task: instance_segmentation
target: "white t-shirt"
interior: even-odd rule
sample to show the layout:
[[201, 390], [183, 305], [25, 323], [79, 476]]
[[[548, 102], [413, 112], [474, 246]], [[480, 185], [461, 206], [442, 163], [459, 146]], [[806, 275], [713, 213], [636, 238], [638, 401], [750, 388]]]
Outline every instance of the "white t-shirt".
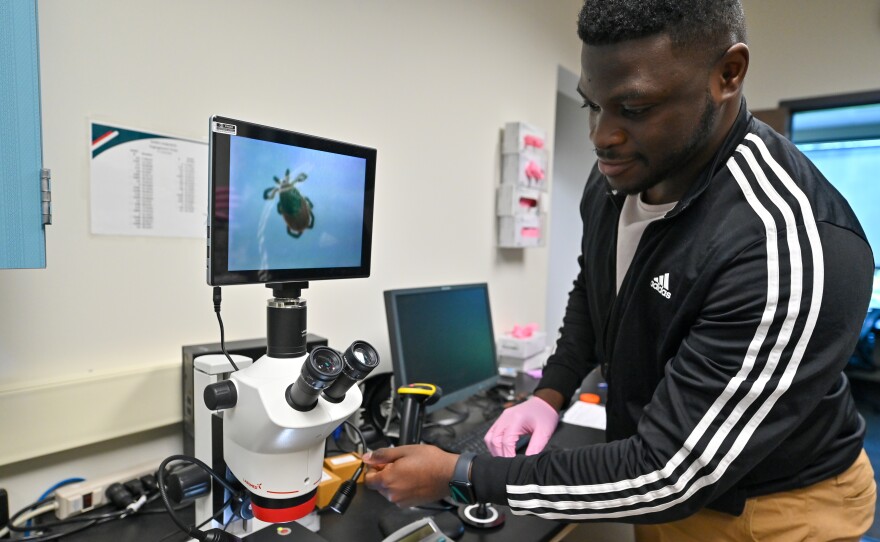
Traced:
[[620, 286], [631, 263], [643, 232], [649, 223], [663, 217], [674, 208], [677, 202], [654, 205], [643, 202], [640, 193], [636, 195], [628, 195], [625, 199], [619, 220], [618, 228], [616, 274], [616, 291], [619, 291]]

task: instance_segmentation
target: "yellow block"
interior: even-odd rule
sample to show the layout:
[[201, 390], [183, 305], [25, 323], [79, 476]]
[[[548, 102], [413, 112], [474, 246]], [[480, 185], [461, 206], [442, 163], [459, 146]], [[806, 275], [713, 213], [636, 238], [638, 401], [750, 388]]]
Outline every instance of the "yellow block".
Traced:
[[[324, 469], [332, 472], [342, 480], [349, 480], [361, 463], [360, 455], [352, 453], [345, 454], [324, 458]], [[364, 469], [358, 479], [358, 483], [362, 483], [366, 469]]]
[[317, 490], [317, 499], [316, 503], [318, 508], [323, 508], [328, 505], [342, 482], [342, 480], [332, 472], [329, 471], [323, 468], [322, 477]]

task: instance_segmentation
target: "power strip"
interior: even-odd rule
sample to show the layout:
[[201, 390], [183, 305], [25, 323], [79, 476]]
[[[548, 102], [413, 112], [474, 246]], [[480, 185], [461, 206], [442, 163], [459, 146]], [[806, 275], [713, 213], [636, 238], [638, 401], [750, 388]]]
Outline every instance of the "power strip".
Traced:
[[146, 463], [103, 477], [63, 486], [55, 491], [55, 497], [58, 507], [55, 512], [58, 519], [65, 519], [71, 516], [90, 511], [109, 502], [105, 494], [107, 488], [114, 483], [124, 483], [149, 474], [155, 474], [158, 470], [160, 461]]

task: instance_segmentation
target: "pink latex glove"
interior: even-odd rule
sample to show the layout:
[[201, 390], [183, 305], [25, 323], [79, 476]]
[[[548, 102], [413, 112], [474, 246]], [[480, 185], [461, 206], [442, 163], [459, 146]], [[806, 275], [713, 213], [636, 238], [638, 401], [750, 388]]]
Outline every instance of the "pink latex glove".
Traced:
[[530, 455], [536, 454], [543, 450], [553, 433], [559, 421], [558, 413], [549, 403], [537, 397], [533, 397], [515, 406], [506, 409], [486, 434], [484, 440], [492, 456], [513, 457], [515, 454], [515, 446], [521, 436], [531, 434], [525, 454]]

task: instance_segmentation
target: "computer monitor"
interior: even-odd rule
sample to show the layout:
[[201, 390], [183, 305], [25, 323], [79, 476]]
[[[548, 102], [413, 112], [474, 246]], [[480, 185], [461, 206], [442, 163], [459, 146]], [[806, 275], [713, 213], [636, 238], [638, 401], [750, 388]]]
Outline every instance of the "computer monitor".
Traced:
[[880, 269], [875, 268], [875, 272], [874, 276], [872, 297], [870, 301], [869, 308], [871, 310], [880, 310]]
[[392, 362], [396, 384], [429, 383], [442, 387], [442, 399], [425, 410], [432, 412], [468, 398], [476, 393], [495, 386], [499, 378], [487, 283], [473, 284], [390, 290], [384, 292], [384, 296], [391, 348]]
[[816, 166], [849, 203], [863, 227], [874, 254], [875, 268], [880, 268], [880, 215], [877, 211], [880, 206], [880, 182], [876, 176], [880, 168], [880, 91], [782, 102], [781, 106], [790, 111], [789, 138]]
[[303, 281], [326, 279], [369, 277], [370, 266], [376, 150], [369, 148], [215, 115], [210, 121], [209, 172], [208, 283], [215, 286], [237, 284]]

